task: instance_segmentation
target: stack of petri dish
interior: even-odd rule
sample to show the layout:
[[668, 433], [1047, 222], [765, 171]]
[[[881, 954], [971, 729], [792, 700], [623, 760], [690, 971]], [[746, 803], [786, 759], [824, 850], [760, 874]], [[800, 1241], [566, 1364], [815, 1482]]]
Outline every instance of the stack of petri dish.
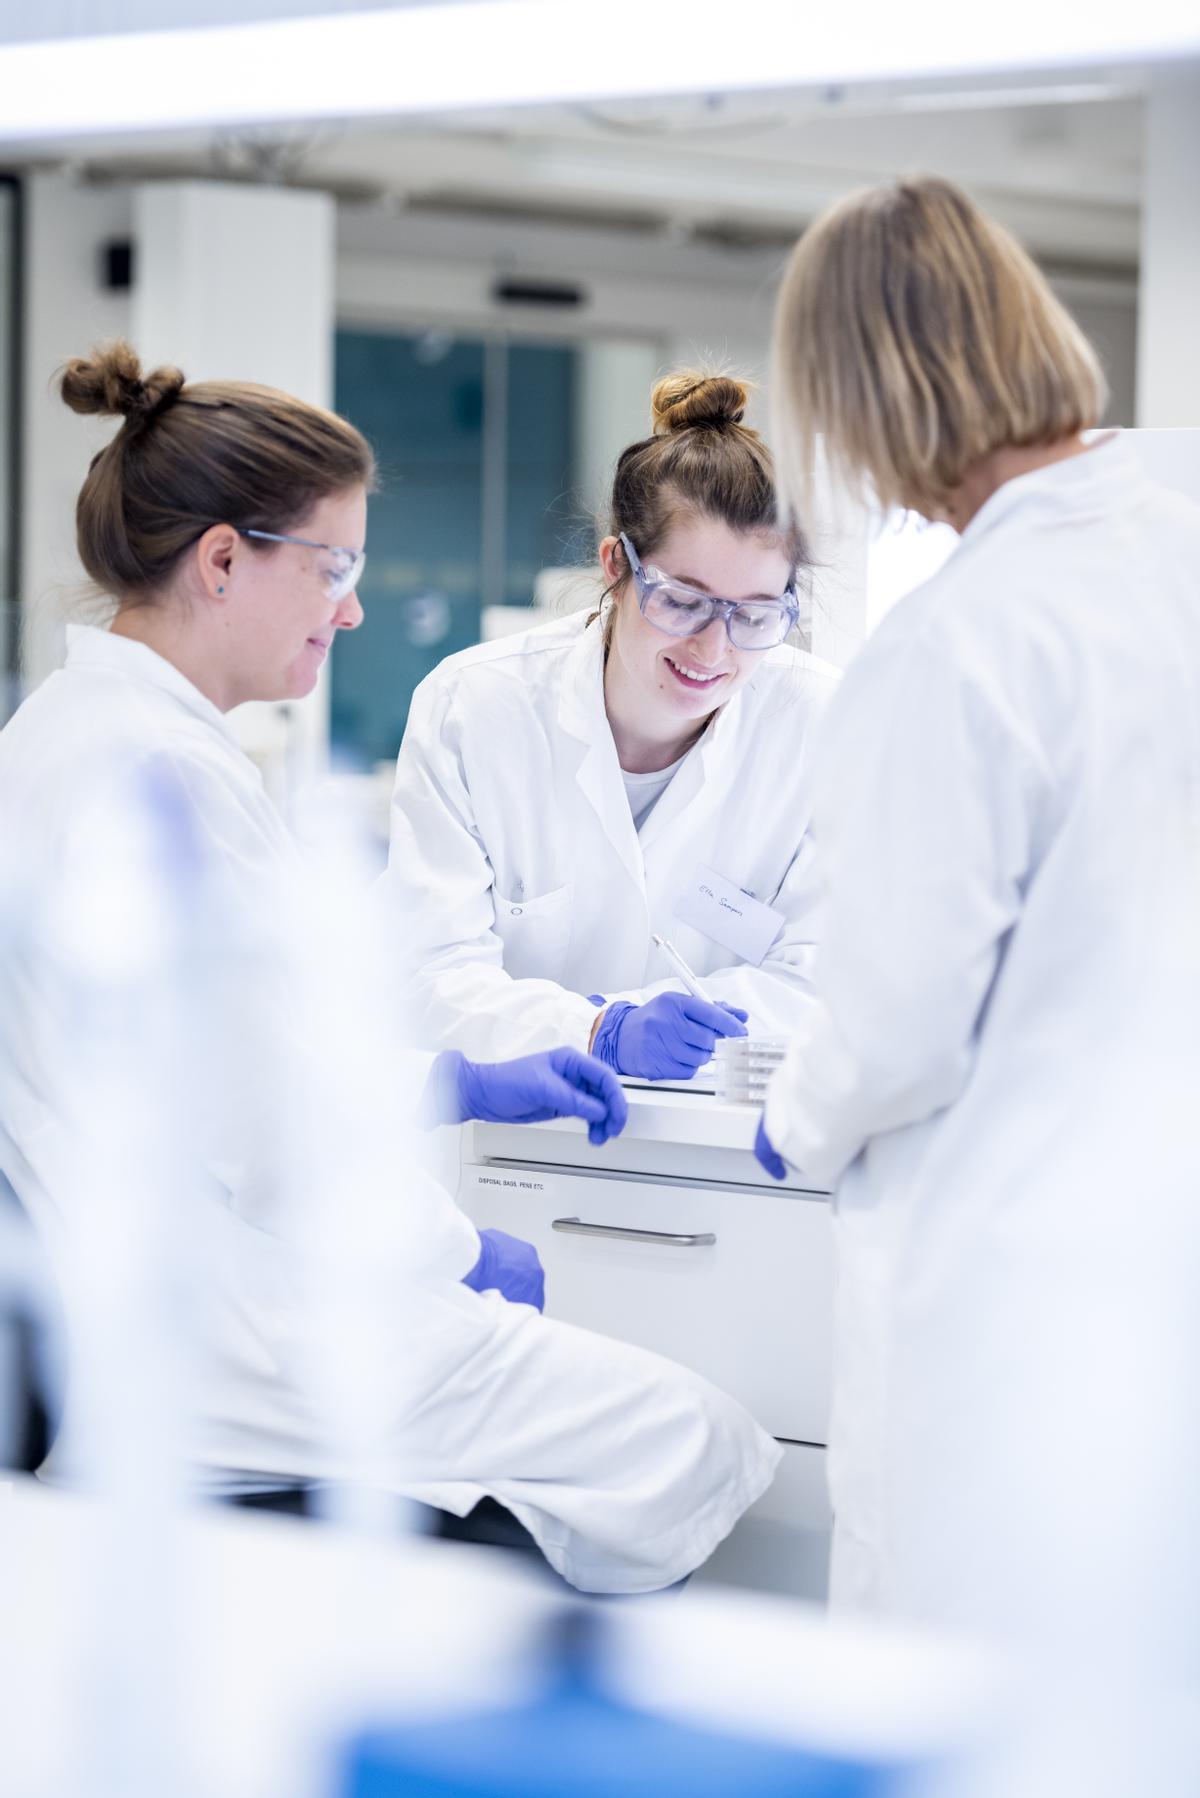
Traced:
[[785, 1037], [748, 1037], [719, 1038], [715, 1050], [715, 1085], [717, 1098], [735, 1102], [760, 1105], [764, 1102], [769, 1081], [775, 1070], [785, 1058], [789, 1040]]

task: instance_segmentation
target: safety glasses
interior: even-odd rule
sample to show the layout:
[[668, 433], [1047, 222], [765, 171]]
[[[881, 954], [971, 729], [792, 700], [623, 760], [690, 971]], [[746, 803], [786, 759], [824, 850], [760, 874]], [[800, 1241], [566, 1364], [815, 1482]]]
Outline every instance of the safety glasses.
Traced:
[[365, 552], [314, 541], [296, 536], [269, 532], [255, 529], [240, 529], [239, 534], [248, 538], [303, 546], [324, 551], [334, 560], [320, 571], [329, 601], [334, 607], [357, 586], [365, 565]]
[[640, 611], [649, 623], [672, 637], [687, 637], [701, 633], [717, 615], [722, 616], [731, 645], [742, 650], [764, 650], [780, 645], [799, 619], [799, 600], [793, 584], [779, 600], [735, 601], [710, 595], [672, 579], [653, 566], [644, 568], [629, 538], [622, 532], [620, 538], [636, 587]]

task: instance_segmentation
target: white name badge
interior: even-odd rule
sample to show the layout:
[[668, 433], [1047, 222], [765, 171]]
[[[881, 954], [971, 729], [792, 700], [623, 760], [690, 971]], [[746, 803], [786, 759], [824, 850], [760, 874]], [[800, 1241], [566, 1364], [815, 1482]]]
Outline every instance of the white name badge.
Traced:
[[710, 868], [700, 864], [675, 908], [674, 916], [751, 965], [758, 966], [780, 932], [785, 921], [783, 913], [750, 896]]

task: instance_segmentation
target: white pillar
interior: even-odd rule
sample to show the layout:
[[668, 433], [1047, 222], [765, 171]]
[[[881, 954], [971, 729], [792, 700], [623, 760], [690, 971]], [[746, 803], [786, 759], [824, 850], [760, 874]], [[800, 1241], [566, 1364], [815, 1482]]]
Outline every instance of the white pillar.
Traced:
[[[331, 405], [334, 328], [335, 204], [329, 195], [215, 182], [148, 182], [134, 189], [133, 215], [135, 266], [130, 335], [145, 365], [174, 362], [190, 380], [235, 379], [275, 386], [317, 405]], [[238, 708], [231, 719], [246, 750], [259, 762], [273, 792], [282, 800], [290, 784], [323, 764], [328, 743], [328, 689], [324, 679], [311, 699], [295, 705], [252, 705]]]
[[22, 370], [21, 629], [20, 649], [23, 685], [28, 691], [62, 661], [64, 625], [86, 592], [86, 580], [75, 551], [74, 503], [91, 459], [113, 433], [112, 421], [81, 418], [69, 412], [56, 391], [54, 374], [70, 357], [85, 354], [94, 343], [129, 333], [129, 292], [104, 288], [101, 267], [105, 240], [129, 238], [132, 205], [128, 186], [90, 186], [56, 173], [34, 173], [26, 179], [22, 284], [23, 320]]
[[575, 454], [577, 484], [584, 504], [601, 519], [606, 512], [616, 460], [626, 446], [650, 434], [650, 394], [655, 378], [661, 371], [661, 351], [655, 343], [606, 340], [583, 343], [578, 354], [580, 367]]
[[1190, 66], [1187, 70], [1165, 70], [1154, 76], [1146, 105], [1138, 353], [1138, 423], [1143, 427], [1200, 427], [1200, 348], [1196, 327], [1200, 295], [1200, 70]]

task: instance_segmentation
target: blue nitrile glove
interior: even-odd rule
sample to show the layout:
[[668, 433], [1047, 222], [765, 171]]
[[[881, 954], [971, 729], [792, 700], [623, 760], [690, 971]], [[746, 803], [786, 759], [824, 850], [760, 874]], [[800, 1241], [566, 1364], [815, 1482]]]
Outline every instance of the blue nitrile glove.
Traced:
[[640, 1005], [615, 1000], [604, 1012], [592, 1044], [592, 1054], [623, 1075], [648, 1079], [688, 1079], [712, 1057], [717, 1038], [746, 1035], [747, 1012], [721, 1002], [714, 1004], [686, 993], [667, 991]]
[[609, 1069], [585, 1052], [566, 1046], [512, 1060], [494, 1063], [474, 1063], [454, 1051], [437, 1057], [426, 1092], [426, 1110], [443, 1122], [481, 1121], [531, 1123], [558, 1117], [579, 1117], [587, 1123], [589, 1140], [597, 1147], [622, 1131], [627, 1118], [627, 1101], [618, 1081]]
[[544, 1307], [544, 1273], [536, 1250], [531, 1244], [495, 1229], [480, 1230], [481, 1255], [474, 1268], [462, 1278], [462, 1283], [477, 1292], [496, 1289], [510, 1302], [529, 1304], [541, 1312]]
[[760, 1119], [754, 1145], [754, 1154], [759, 1163], [772, 1178], [781, 1181], [786, 1177], [787, 1168], [783, 1159], [772, 1145], [766, 1133], [765, 1114]]

